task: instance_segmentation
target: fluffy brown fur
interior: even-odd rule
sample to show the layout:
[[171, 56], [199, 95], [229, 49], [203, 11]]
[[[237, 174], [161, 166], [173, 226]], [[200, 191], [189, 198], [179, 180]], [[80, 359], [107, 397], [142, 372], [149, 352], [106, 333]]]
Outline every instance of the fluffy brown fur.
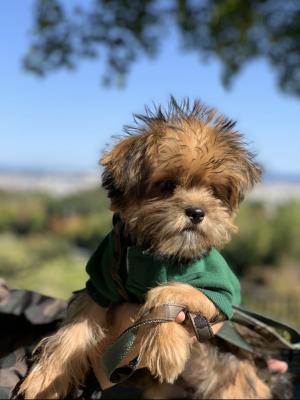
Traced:
[[[186, 364], [184, 371], [174, 384], [170, 385], [165, 383], [161, 384], [146, 373], [137, 375], [134, 382], [138, 386], [143, 390], [143, 398], [150, 399], [180, 399], [184, 398], [193, 399], [292, 399], [292, 391], [291, 378], [289, 374], [273, 373], [268, 369], [266, 362], [266, 351], [261, 351], [261, 355], [251, 355], [232, 346], [220, 339], [215, 338], [208, 343], [198, 343], [194, 344], [191, 350], [191, 355]], [[254, 338], [253, 342], [249, 335], [248, 338], [251, 344], [258, 344], [258, 338]]]
[[[213, 110], [205, 108], [198, 100], [190, 107], [188, 100], [180, 106], [172, 99], [168, 110], [164, 114], [159, 107], [153, 115], [149, 110], [146, 116], [136, 116], [136, 120], [143, 123], [133, 128], [127, 128], [128, 136], [119, 141], [103, 158], [101, 162], [105, 169], [103, 175], [103, 185], [108, 191], [111, 201], [111, 209], [120, 214], [137, 244], [157, 256], [176, 258], [178, 260], [189, 260], [202, 255], [212, 246], [219, 248], [229, 240], [232, 232], [236, 230], [233, 222], [237, 208], [245, 193], [260, 177], [261, 171], [258, 165], [254, 163], [252, 154], [245, 147], [242, 136], [234, 128], [234, 123], [219, 115]], [[204, 210], [205, 218], [201, 224], [193, 226], [187, 218], [184, 211], [190, 207], [196, 207]]]
[[33, 366], [28, 377], [20, 387], [19, 392], [24, 394], [26, 398], [31, 399], [37, 398], [44, 399], [52, 399], [65, 397], [69, 391], [72, 385], [79, 385], [84, 379], [90, 365], [89, 360], [89, 356], [97, 350], [105, 335], [103, 328], [105, 324], [104, 315], [101, 308], [95, 303], [90, 298], [84, 291], [76, 297], [71, 304], [66, 319], [61, 327], [56, 334], [43, 340], [36, 350], [38, 361]]
[[[140, 357], [143, 365], [149, 369], [152, 375], [157, 378], [160, 382], [166, 382], [173, 383], [180, 373], [184, 370], [186, 363], [190, 356], [191, 346], [190, 333], [181, 325], [175, 322], [171, 322], [166, 324], [161, 324], [156, 326], [150, 330], [144, 328], [140, 333]], [[202, 313], [209, 320], [215, 319], [219, 313], [214, 305], [204, 294], [187, 284], [170, 283], [150, 290], [147, 296], [145, 304], [141, 310], [141, 314], [150, 309], [165, 304], [188, 304], [189, 310], [194, 313]]]
[[144, 394], [144, 398], [155, 399], [193, 398], [196, 399], [271, 399], [271, 391], [265, 382], [259, 378], [254, 362], [245, 355], [220, 350], [214, 342], [204, 344], [198, 343], [194, 345], [190, 357], [180, 378], [172, 385], [161, 384], [160, 386], [149, 379], [147, 387]]
[[[128, 127], [127, 132], [100, 161], [104, 167], [103, 184], [111, 200], [111, 210], [120, 215], [133, 242], [156, 257], [172, 259], [188, 262], [207, 253], [212, 246], [219, 248], [225, 244], [235, 230], [234, 220], [238, 207], [246, 192], [260, 177], [261, 171], [250, 152], [246, 148], [242, 137], [234, 128], [234, 123], [219, 115], [213, 110], [205, 108], [198, 100], [191, 105], [187, 100], [180, 105], [171, 97], [169, 109], [164, 111], [160, 108], [135, 117], [137, 124], [134, 128]], [[39, 348], [39, 359], [19, 390], [28, 398], [59, 398], [65, 396], [72, 385], [81, 383], [88, 368], [97, 361], [105, 342], [105, 331], [109, 330], [105, 310], [98, 306], [84, 293], [72, 304], [67, 319], [60, 330], [53, 336], [43, 341]], [[211, 345], [201, 345], [191, 358], [190, 332], [176, 322], [159, 325], [150, 331], [141, 331], [139, 339], [141, 347], [140, 354], [143, 363], [159, 381], [174, 382], [183, 371], [188, 360], [202, 360], [200, 368], [204, 383], [198, 382], [199, 388], [207, 385], [203, 395], [209, 398], [270, 398], [269, 389], [258, 377], [251, 361], [234, 362], [229, 367], [207, 352]], [[201, 313], [210, 320], [218, 315], [218, 311], [210, 300], [196, 289], [184, 284], [170, 284], [149, 290], [143, 310], [165, 303], [185, 303], [192, 311]], [[218, 382], [218, 374], [211, 380], [212, 370], [233, 377], [226, 387]], [[201, 218], [196, 224], [188, 213], [190, 209], [201, 210]]]

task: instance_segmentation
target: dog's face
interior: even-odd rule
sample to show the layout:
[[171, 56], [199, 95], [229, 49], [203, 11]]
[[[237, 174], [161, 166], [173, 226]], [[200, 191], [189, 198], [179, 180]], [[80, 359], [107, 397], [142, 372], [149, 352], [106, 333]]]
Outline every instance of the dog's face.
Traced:
[[135, 242], [144, 249], [157, 256], [171, 258], [181, 261], [189, 261], [204, 254], [212, 247], [220, 247], [230, 239], [231, 233], [235, 231], [234, 218], [239, 205], [244, 196], [246, 190], [259, 180], [261, 173], [259, 166], [254, 163], [252, 154], [245, 148], [242, 137], [239, 133], [233, 130], [234, 124], [221, 116], [217, 116], [215, 111], [205, 109], [199, 102], [195, 102], [191, 108], [186, 100], [180, 107], [172, 98], [169, 110], [164, 114], [159, 107], [155, 114], [148, 112], [147, 116], [136, 116], [144, 124], [135, 128], [129, 128], [129, 135], [122, 139], [100, 160], [104, 167], [103, 178], [103, 185], [108, 191], [112, 210], [120, 215]]

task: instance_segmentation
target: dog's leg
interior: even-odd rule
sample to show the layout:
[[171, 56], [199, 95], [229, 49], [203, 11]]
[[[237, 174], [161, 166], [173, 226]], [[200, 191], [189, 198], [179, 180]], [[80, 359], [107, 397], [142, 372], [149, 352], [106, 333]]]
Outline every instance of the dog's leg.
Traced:
[[257, 369], [249, 355], [247, 356], [241, 351], [236, 350], [237, 354], [227, 349], [220, 349], [215, 341], [206, 343], [198, 343], [194, 344], [189, 361], [187, 362], [186, 367], [181, 376], [185, 387], [189, 388], [190, 392], [193, 393], [192, 398], [219, 399], [272, 399], [271, 392], [268, 386], [257, 374]]
[[68, 393], [72, 385], [77, 385], [83, 383], [85, 375], [89, 367], [88, 357], [104, 338], [104, 331], [106, 310], [97, 305], [88, 295], [86, 292], [81, 292], [70, 305], [66, 319], [60, 329], [52, 336], [42, 340], [37, 349], [38, 358], [28, 375], [20, 387], [19, 393], [30, 399], [40, 398], [45, 399], [64, 398]]
[[219, 393], [214, 393], [211, 398], [216, 398], [215, 395], [219, 394], [218, 398], [225, 399], [270, 399], [272, 398], [270, 390], [266, 384], [258, 377], [256, 371], [256, 367], [248, 360], [240, 360], [236, 374], [233, 381], [228, 382], [227, 386], [222, 389]]
[[[89, 356], [92, 369], [100, 385], [103, 390], [107, 389], [114, 385], [112, 382], [110, 382], [104, 371], [103, 366], [100, 360], [103, 353], [118, 337], [124, 331], [133, 324], [136, 319], [141, 306], [133, 303], [122, 303], [117, 305], [113, 305], [109, 308], [107, 316], [108, 326], [108, 331], [105, 338], [98, 347], [91, 352]], [[124, 365], [128, 363], [139, 354], [138, 346], [134, 345], [126, 356], [122, 361]]]
[[[161, 382], [173, 383], [183, 370], [190, 354], [191, 342], [191, 334], [181, 325], [175, 322], [167, 322], [158, 325], [151, 329], [143, 328], [139, 336], [140, 346], [140, 356], [142, 365], [147, 367], [153, 376]], [[220, 313], [214, 305], [203, 293], [189, 285], [178, 283], [171, 283], [153, 289], [148, 292], [145, 304], [141, 311], [141, 313], [150, 308], [165, 304], [183, 304], [188, 306], [190, 311], [196, 313], [202, 313], [206, 318], [211, 319]]]

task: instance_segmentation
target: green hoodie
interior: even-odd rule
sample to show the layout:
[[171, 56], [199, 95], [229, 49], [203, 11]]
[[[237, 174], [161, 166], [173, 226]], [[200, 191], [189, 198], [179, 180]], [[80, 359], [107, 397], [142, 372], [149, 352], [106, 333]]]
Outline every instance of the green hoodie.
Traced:
[[176, 264], [156, 259], [138, 248], [130, 246], [123, 237], [122, 230], [115, 228], [105, 238], [89, 261], [86, 268], [90, 278], [87, 282], [86, 287], [90, 296], [102, 307], [107, 307], [112, 303], [117, 303], [125, 301], [138, 302], [143, 302], [145, 295], [149, 289], [153, 288], [160, 284], [170, 282], [180, 282], [189, 284], [202, 291], [230, 320], [233, 314], [232, 305], [240, 304], [240, 287], [239, 282], [220, 253], [213, 247], [208, 254], [188, 265]]

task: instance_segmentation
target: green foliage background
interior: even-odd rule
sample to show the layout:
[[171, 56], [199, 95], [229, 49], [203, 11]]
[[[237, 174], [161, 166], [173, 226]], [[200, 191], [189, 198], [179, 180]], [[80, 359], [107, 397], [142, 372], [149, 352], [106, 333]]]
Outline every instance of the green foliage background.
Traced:
[[[111, 214], [108, 210], [108, 202], [101, 188], [59, 198], [39, 193], [16, 193], [0, 192], [0, 276], [7, 280], [10, 286], [34, 290], [58, 297], [68, 298], [73, 290], [82, 288], [86, 282], [85, 263], [98, 244], [111, 228]], [[248, 306], [300, 326], [300, 317], [297, 309], [300, 299], [300, 270], [299, 266], [300, 248], [299, 240], [300, 234], [300, 202], [293, 201], [274, 208], [262, 203], [245, 202], [237, 218], [239, 233], [235, 235], [231, 243], [223, 249], [223, 254], [242, 281], [244, 303]]]
[[58, 297], [68, 298], [73, 290], [82, 288], [85, 283], [86, 278], [84, 266], [89, 256], [109, 230], [111, 217], [105, 195], [99, 190], [93, 190], [61, 198], [57, 198], [38, 193], [14, 193], [0, 192], [0, 276], [6, 279], [10, 286], [35, 290]]

